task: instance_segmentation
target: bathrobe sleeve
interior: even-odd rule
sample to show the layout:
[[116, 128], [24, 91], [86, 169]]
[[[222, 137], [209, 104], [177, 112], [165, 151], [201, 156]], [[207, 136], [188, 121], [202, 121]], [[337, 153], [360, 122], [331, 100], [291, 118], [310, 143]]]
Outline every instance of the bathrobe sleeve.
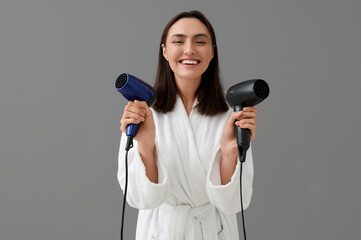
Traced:
[[[234, 214], [241, 211], [240, 196], [240, 176], [241, 164], [239, 160], [237, 162], [236, 168], [230, 182], [225, 185], [221, 185], [220, 167], [221, 151], [219, 147], [214, 157], [207, 175], [207, 180], [206, 187], [207, 193], [211, 203], [217, 207], [221, 211], [225, 214]], [[251, 199], [252, 193], [253, 173], [254, 175], [253, 163], [252, 150], [250, 145], [246, 155], [246, 160], [243, 164], [242, 177], [242, 190], [243, 206], [245, 210], [249, 206]]]
[[[150, 181], [146, 174], [145, 166], [138, 151], [138, 145], [136, 140], [133, 140], [133, 148], [130, 149], [128, 153], [128, 187], [126, 199], [129, 205], [132, 207], [140, 209], [151, 209], [159, 207], [165, 200], [168, 189], [168, 178], [163, 163], [159, 156], [159, 150], [156, 143], [155, 157], [158, 170], [158, 183], [156, 184]], [[127, 137], [123, 132], [122, 134], [118, 158], [118, 173], [117, 175], [119, 183], [124, 195], [126, 174], [125, 169], [125, 158], [126, 154], [125, 147]]]

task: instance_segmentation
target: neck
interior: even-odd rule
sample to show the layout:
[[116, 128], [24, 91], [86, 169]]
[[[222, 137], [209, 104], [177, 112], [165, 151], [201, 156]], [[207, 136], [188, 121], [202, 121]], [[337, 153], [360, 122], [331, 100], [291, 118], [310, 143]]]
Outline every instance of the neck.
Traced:
[[179, 79], [175, 78], [175, 79], [179, 93], [180, 91], [180, 96], [184, 105], [188, 115], [190, 114], [193, 105], [195, 100], [195, 93], [199, 86], [201, 81], [201, 78], [195, 79]]

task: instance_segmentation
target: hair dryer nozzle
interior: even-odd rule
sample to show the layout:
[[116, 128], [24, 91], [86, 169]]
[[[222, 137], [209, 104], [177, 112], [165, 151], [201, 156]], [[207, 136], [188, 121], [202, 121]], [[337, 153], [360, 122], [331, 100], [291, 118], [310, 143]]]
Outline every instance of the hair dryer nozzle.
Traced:
[[119, 89], [123, 87], [126, 83], [128, 78], [128, 74], [124, 73], [123, 73], [116, 79], [115, 86], [118, 90]]
[[256, 80], [254, 84], [254, 91], [257, 96], [263, 99], [267, 98], [269, 94], [269, 87], [267, 83], [264, 80], [260, 79], [258, 80]]

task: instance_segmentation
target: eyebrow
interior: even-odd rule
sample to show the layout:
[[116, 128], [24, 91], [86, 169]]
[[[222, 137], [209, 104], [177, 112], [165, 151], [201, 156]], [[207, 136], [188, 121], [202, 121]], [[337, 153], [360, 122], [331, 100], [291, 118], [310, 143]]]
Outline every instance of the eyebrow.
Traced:
[[[200, 37], [204, 37], [209, 38], [207, 34], [203, 33], [200, 33], [193, 36], [195, 38]], [[182, 34], [175, 34], [170, 38], [179, 37], [186, 37], [186, 35]]]

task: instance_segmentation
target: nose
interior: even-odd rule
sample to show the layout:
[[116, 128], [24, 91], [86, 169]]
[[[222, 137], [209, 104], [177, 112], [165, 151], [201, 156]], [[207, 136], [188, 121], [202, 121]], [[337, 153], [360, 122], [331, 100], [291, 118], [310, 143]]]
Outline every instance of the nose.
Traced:
[[185, 54], [190, 55], [194, 54], [195, 52], [195, 48], [194, 44], [190, 41], [187, 41], [185, 45], [183, 46], [185, 46], [184, 51]]

